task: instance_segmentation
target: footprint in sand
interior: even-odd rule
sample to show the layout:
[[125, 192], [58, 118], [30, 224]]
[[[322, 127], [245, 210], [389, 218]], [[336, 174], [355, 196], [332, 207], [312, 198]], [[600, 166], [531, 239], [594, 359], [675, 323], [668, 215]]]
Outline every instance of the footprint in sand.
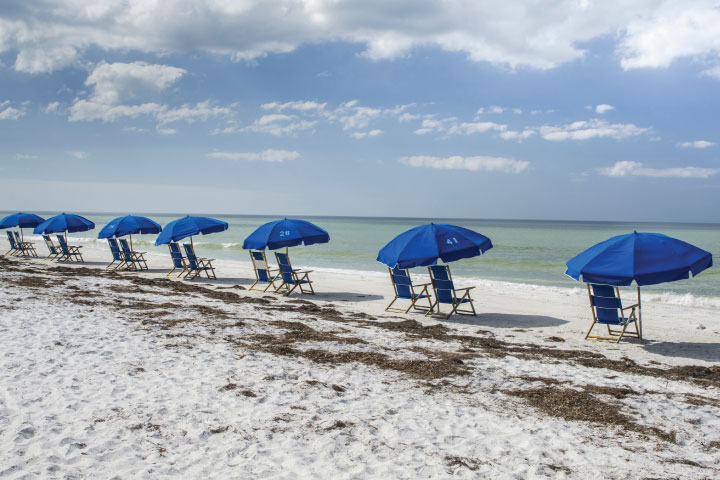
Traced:
[[15, 441], [21, 440], [19, 439], [26, 440], [32, 438], [35, 434], [36, 433], [36, 429], [32, 427], [28, 427], [23, 429], [18, 432], [18, 437]]

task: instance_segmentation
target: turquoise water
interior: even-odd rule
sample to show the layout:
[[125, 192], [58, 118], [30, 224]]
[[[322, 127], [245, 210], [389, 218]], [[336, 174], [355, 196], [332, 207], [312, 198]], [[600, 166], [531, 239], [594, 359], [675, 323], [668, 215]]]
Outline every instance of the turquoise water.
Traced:
[[[720, 224], [634, 223], [491, 220], [395, 218], [319, 217], [303, 217], [330, 232], [331, 242], [327, 244], [293, 248], [291, 252], [294, 264], [339, 269], [386, 271], [386, 267], [375, 261], [378, 250], [397, 235], [412, 227], [432, 221], [439, 223], [451, 223], [475, 230], [491, 238], [494, 247], [481, 257], [457, 261], [452, 264], [453, 274], [459, 276], [542, 285], [574, 287], [580, 285], [564, 275], [565, 261], [590, 246], [615, 235], [637, 231], [662, 233], [686, 241], [715, 254], [720, 253]], [[195, 237], [196, 250], [202, 255], [218, 259], [249, 260], [248, 253], [242, 249], [242, 240], [258, 226], [279, 217], [209, 215], [230, 223], [229, 229], [221, 233]], [[650, 287], [649, 291], [716, 297], [720, 297], [720, 270], [717, 265], [692, 279]], [[104, 246], [104, 241], [93, 240], [100, 228], [118, 215], [85, 213], [81, 214], [97, 224], [96, 231], [71, 234], [80, 241]], [[153, 252], [155, 235], [133, 236], [134, 245]], [[146, 214], [162, 225], [176, 219], [179, 215]], [[54, 214], [39, 212], [46, 218]], [[157, 250], [166, 254], [166, 247]]]

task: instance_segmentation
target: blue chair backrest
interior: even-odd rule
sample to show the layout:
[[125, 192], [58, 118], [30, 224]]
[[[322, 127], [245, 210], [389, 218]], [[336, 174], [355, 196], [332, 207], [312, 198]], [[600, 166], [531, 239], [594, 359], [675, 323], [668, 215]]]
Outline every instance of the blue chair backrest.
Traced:
[[181, 252], [177, 243], [176, 242], [172, 242], [168, 244], [170, 251], [174, 267], [179, 268], [184, 268], [183, 260], [183, 256]]
[[17, 244], [20, 245], [22, 241], [20, 235], [17, 231], [14, 231], [13, 233]]
[[283, 253], [276, 253], [276, 256], [281, 273], [282, 278], [284, 283], [290, 284], [294, 284], [293, 271], [292, 267], [290, 264], [289, 259], [287, 255]]
[[412, 282], [408, 272], [408, 270], [395, 267], [391, 271], [391, 278], [395, 286], [396, 291], [399, 298], [410, 299], [412, 298], [412, 290], [411, 288]]
[[63, 236], [61, 235], [57, 235], [57, 238], [61, 248], [62, 252], [66, 255], [70, 255], [67, 245]]
[[110, 239], [109, 237], [108, 241], [109, 247], [111, 251], [113, 258], [113, 260], [117, 261], [121, 261], [123, 260], [120, 254], [120, 251], [116, 239]]
[[11, 231], [7, 231], [6, 233], [11, 247], [11, 249], [15, 250], [18, 248], [16, 244], [14, 236], [13, 236]]
[[258, 280], [264, 282], [269, 282], [270, 278], [266, 259], [265, 255], [263, 251], [250, 251], [251, 259], [252, 259], [254, 268], [257, 274]]
[[455, 298], [454, 295], [454, 285], [449, 274], [449, 270], [447, 266], [443, 265], [436, 265], [428, 267], [430, 268], [433, 279], [434, 289], [435, 289], [437, 300], [441, 303], [453, 303]]
[[592, 301], [594, 306], [598, 321], [604, 323], [619, 323], [622, 317], [622, 304], [620, 298], [616, 295], [616, 291], [614, 287], [609, 285], [605, 285], [591, 284], [592, 292]]
[[132, 255], [132, 253], [128, 243], [126, 239], [121, 239], [119, 240], [120, 246], [124, 254], [127, 258], [128, 260]]
[[191, 245], [189, 244], [183, 244], [184, 248], [185, 248], [190, 270], [198, 270], [197, 258]]
[[48, 249], [51, 254], [55, 255], [59, 253], [55, 247], [49, 235], [43, 234], [42, 236], [47, 245]]

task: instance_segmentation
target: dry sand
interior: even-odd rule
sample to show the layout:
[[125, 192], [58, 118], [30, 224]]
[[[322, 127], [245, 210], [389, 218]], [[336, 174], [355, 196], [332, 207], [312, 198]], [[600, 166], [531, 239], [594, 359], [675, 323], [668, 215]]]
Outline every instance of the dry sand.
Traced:
[[384, 312], [392, 290], [387, 277], [370, 272], [349, 273], [317, 270], [311, 274], [318, 295], [284, 297], [245, 290], [254, 278], [248, 262], [216, 262], [218, 280], [179, 281], [165, 278], [169, 257], [150, 255], [150, 272], [109, 273], [103, 268], [110, 253], [86, 248], [86, 265], [58, 264], [40, 260], [0, 259], [0, 385], [0, 478], [194, 477], [245, 478], [406, 478], [456, 476], [462, 478], [712, 478], [720, 476], [720, 309], [717, 305], [693, 306], [664, 303], [662, 298], [647, 298], [643, 310], [645, 339], [614, 344], [582, 340], [590, 318], [585, 290], [486, 282], [475, 284], [476, 317], [454, 316], [448, 321]]

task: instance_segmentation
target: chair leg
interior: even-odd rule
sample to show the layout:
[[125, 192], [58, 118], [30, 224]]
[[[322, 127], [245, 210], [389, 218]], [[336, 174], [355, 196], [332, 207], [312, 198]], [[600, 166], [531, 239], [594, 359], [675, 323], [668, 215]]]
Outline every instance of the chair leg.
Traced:
[[385, 311], [388, 311], [397, 300], [398, 299], [397, 294], [395, 297], [386, 308]]
[[593, 322], [590, 327], [585, 336], [585, 340], [587, 340], [589, 338], [590, 334], [592, 331], [594, 327], [597, 322], [594, 319]]

